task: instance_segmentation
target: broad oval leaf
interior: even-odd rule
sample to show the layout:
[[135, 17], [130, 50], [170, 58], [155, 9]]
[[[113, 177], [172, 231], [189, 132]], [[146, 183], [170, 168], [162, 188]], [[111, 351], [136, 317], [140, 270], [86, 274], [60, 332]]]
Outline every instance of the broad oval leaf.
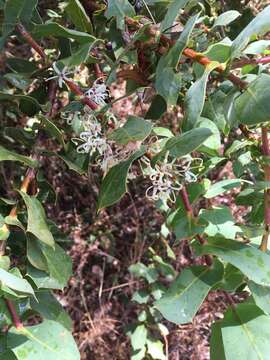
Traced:
[[37, 37], [37, 38], [46, 37], [59, 37], [72, 39], [76, 40], [80, 43], [91, 43], [95, 41], [96, 39], [95, 37], [87, 33], [67, 28], [54, 22], [50, 22], [50, 23], [35, 25], [33, 32], [33, 35]]
[[84, 8], [80, 2], [79, 0], [68, 0], [68, 4], [65, 8], [65, 12], [67, 13], [69, 18], [74, 25], [75, 25], [77, 30], [84, 32], [87, 32], [92, 33], [93, 30], [92, 27], [91, 21]]
[[194, 266], [184, 269], [161, 299], [155, 302], [155, 305], [166, 319], [177, 324], [182, 324], [191, 322], [203, 301], [212, 287], [222, 279], [223, 273], [223, 266], [220, 262], [216, 261], [212, 267], [200, 266]]
[[226, 239], [217, 237], [213, 238], [209, 237], [207, 244], [200, 246], [195, 245], [196, 249], [200, 255], [205, 254], [211, 254], [215, 255], [219, 257], [223, 260], [233, 265], [237, 268], [251, 280], [260, 285], [270, 286], [270, 255], [266, 254], [255, 247], [247, 244], [242, 243], [239, 241]]
[[248, 286], [251, 292], [255, 302], [257, 306], [263, 310], [265, 314], [266, 314], [270, 315], [270, 288], [265, 286], [259, 285], [253, 282], [254, 281], [249, 281], [248, 284]]
[[192, 129], [199, 118], [203, 110], [205, 99], [207, 82], [210, 74], [213, 69], [221, 64], [217, 63], [219, 62], [214, 62], [205, 68], [203, 75], [191, 85], [187, 92], [185, 100], [185, 104], [186, 108], [184, 124], [185, 129], [188, 130]]
[[125, 145], [129, 143], [129, 142], [142, 141], [150, 134], [152, 129], [152, 125], [151, 122], [139, 117], [133, 116], [129, 116], [127, 122], [121, 127], [115, 130], [109, 135], [109, 139], [116, 141], [118, 144]]
[[163, 31], [168, 29], [172, 26], [174, 21], [179, 14], [181, 9], [191, 0], [174, 0], [169, 6], [166, 14], [165, 17], [161, 23], [161, 25], [160, 30]]
[[227, 11], [218, 16], [214, 23], [213, 27], [220, 26], [226, 26], [235, 20], [241, 15], [238, 11], [234, 10], [230, 10], [228, 11]]
[[45, 212], [39, 200], [35, 197], [29, 195], [22, 191], [19, 192], [24, 201], [27, 208], [28, 218], [27, 232], [30, 232], [43, 242], [48, 245], [54, 247], [54, 239], [50, 231], [46, 222], [46, 217]]
[[242, 180], [240, 179], [225, 179], [227, 180], [222, 180], [215, 183], [211, 185], [205, 194], [204, 197], [208, 198], [212, 198], [217, 196], [236, 187], [240, 187], [242, 182]]
[[117, 28], [124, 30], [125, 28], [125, 16], [131, 17], [135, 16], [135, 12], [134, 9], [128, 0], [109, 0], [107, 9], [105, 13], [105, 16], [109, 19], [112, 17], [116, 17]]
[[29, 284], [27, 280], [24, 279], [14, 275], [9, 272], [5, 270], [0, 268], [0, 279], [1, 285], [7, 286], [11, 289], [22, 293], [34, 295], [34, 291], [30, 284]]
[[161, 74], [157, 77], [155, 84], [156, 89], [158, 93], [159, 94], [165, 99], [168, 105], [176, 105], [180, 90], [182, 81], [181, 79], [181, 75], [180, 74], [175, 72], [173, 68], [172, 68], [166, 67], [168, 68], [163, 68], [163, 70]]
[[54, 248], [51, 247], [43, 243], [40, 243], [43, 254], [46, 259], [48, 267], [48, 271], [50, 276], [55, 282], [55, 288], [62, 289], [65, 287], [72, 274], [72, 264], [71, 259], [61, 247], [56, 243]]
[[31, 308], [35, 311], [39, 313], [44, 318], [50, 320], [56, 321], [63, 325], [68, 331], [72, 331], [72, 322], [69, 316], [65, 311], [62, 306], [57, 300], [51, 291], [45, 290], [40, 290], [35, 292], [36, 299], [32, 298], [30, 300]]
[[18, 161], [23, 163], [29, 166], [30, 167], [36, 167], [37, 165], [37, 161], [34, 160], [29, 157], [18, 154], [15, 152], [9, 150], [0, 145], [0, 161]]
[[169, 151], [170, 155], [174, 157], [181, 157], [190, 153], [195, 150], [207, 140], [212, 134], [211, 130], [206, 128], [196, 128], [177, 136], [173, 137], [168, 140], [165, 145], [163, 152]]
[[235, 99], [233, 106], [234, 113], [233, 117], [234, 122], [238, 122], [249, 125], [254, 125], [265, 122], [269, 122], [270, 118], [270, 98], [269, 91], [266, 90], [270, 88], [270, 76], [266, 74], [260, 74], [249, 86], [246, 91]]
[[112, 205], [118, 201], [125, 194], [126, 190], [126, 185], [128, 172], [131, 165], [133, 161], [140, 157], [145, 153], [145, 149], [143, 148], [136, 152], [127, 160], [116, 165], [111, 168], [103, 180], [101, 185], [99, 197], [98, 202], [98, 210]]
[[234, 309], [230, 309], [226, 312], [223, 320], [219, 322], [224, 350], [226, 360], [244, 359], [255, 360], [269, 360], [270, 344], [269, 340], [270, 324], [270, 317], [263, 314], [263, 313], [255, 304], [238, 304]]
[[176, 42], [168, 52], [168, 53], [162, 56], [159, 61], [158, 64], [156, 71], [156, 84], [158, 80], [158, 79], [162, 77], [163, 72], [166, 67], [176, 68], [178, 64], [183, 51], [185, 47], [186, 47], [197, 20], [198, 20], [199, 14], [196, 14], [196, 15], [190, 18], [185, 26], [185, 27], [181, 33], [181, 34]]
[[7, 345], [13, 352], [16, 356], [18, 360], [36, 360], [40, 359], [53, 360], [79, 360], [80, 356], [75, 342], [70, 332], [63, 326], [57, 322], [50, 320], [45, 320], [40, 324], [29, 327], [23, 327], [18, 329], [12, 328], [9, 330], [7, 338]]
[[233, 42], [232, 47], [232, 58], [238, 56], [240, 53], [242, 49], [244, 49], [250, 40], [251, 37], [255, 35], [262, 35], [269, 31], [270, 29], [270, 24], [269, 20], [270, 14], [270, 5], [269, 5], [252, 20], [242, 31], [236, 38]]

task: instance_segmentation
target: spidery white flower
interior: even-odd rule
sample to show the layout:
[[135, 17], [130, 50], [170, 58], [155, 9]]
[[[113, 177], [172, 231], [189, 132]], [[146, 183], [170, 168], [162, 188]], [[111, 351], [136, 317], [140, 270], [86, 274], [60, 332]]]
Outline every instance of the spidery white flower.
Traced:
[[89, 97], [93, 101], [97, 104], [102, 106], [106, 105], [106, 100], [110, 99], [109, 98], [109, 90], [108, 90], [106, 85], [101, 78], [99, 78], [95, 80], [92, 87], [85, 92], [85, 96]]
[[142, 161], [146, 164], [148, 163], [147, 167], [148, 169], [149, 177], [152, 183], [152, 185], [146, 189], [146, 196], [150, 199], [156, 201], [160, 199], [166, 202], [169, 200], [172, 202], [176, 202], [176, 197], [175, 192], [179, 191], [182, 187], [182, 184], [178, 182], [176, 178], [177, 170], [178, 165], [175, 164], [175, 159], [168, 163], [168, 153], [167, 153], [164, 160], [162, 164], [155, 164], [154, 168], [151, 167], [149, 159], [145, 157]]
[[[158, 163], [153, 167], [152, 167], [149, 159], [144, 156], [141, 161], [146, 167], [144, 173], [149, 176], [151, 181], [152, 185], [147, 188], [146, 192], [146, 196], [150, 199], [156, 201], [160, 199], [166, 202], [169, 200], [172, 202], [176, 201], [176, 194], [183, 186], [182, 182], [196, 182], [198, 177], [190, 170], [201, 166], [202, 159], [193, 159], [192, 157], [188, 156], [183, 157], [178, 164], [176, 158], [169, 162], [169, 153], [167, 152], [164, 159], [162, 163]], [[192, 166], [192, 162], [195, 160], [200, 161], [200, 164], [196, 166]], [[184, 180], [180, 181], [181, 177]]]
[[65, 82], [65, 80], [69, 80], [68, 75], [73, 74], [73, 71], [68, 71], [68, 70], [67, 66], [64, 66], [64, 68], [62, 70], [57, 67], [56, 63], [55, 61], [52, 65], [53, 69], [56, 74], [56, 75], [53, 76], [45, 80], [48, 81], [54, 79], [58, 79], [58, 84], [61, 89], [62, 87]]

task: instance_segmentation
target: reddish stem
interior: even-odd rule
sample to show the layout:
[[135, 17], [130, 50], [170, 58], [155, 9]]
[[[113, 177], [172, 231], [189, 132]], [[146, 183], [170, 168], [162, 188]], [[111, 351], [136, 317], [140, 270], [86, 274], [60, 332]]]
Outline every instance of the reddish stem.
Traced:
[[[270, 189], [266, 189], [264, 192], [264, 232], [260, 246], [260, 249], [265, 252], [267, 251], [268, 246], [268, 242], [270, 230]], [[265, 181], [269, 182], [270, 180], [270, 164], [266, 163], [270, 160], [270, 151], [268, 133], [268, 128], [266, 127], [262, 127], [262, 152], [265, 157], [267, 157], [266, 161], [267, 161], [264, 166], [265, 177]]]
[[[187, 214], [188, 217], [193, 218], [194, 218], [193, 208], [192, 207], [190, 203], [187, 191], [185, 186], [184, 185], [180, 191], [181, 198], [183, 202], [185, 210], [186, 210]], [[205, 255], [204, 257], [207, 265], [210, 266], [212, 265], [212, 257], [209, 255]], [[206, 241], [201, 235], [197, 234], [196, 237], [196, 238], [202, 245], [206, 243]]]
[[[186, 57], [190, 58], [204, 66], [210, 65], [212, 61], [207, 57], [191, 49], [187, 48], [183, 51], [183, 53]], [[247, 87], [248, 83], [242, 80], [237, 76], [232, 73], [228, 73], [226, 76], [231, 82], [237, 86], [242, 89], [244, 89]], [[223, 66], [219, 66], [214, 70], [220, 73], [224, 73], [224, 69]]]
[[44, 51], [32, 37], [26, 30], [22, 24], [18, 24], [16, 27], [17, 30], [30, 46], [40, 55], [43, 60], [46, 60], [46, 55]]
[[9, 299], [5, 299], [5, 302], [10, 313], [12, 320], [13, 323], [16, 329], [20, 329], [23, 328], [23, 325], [18, 315], [17, 314], [14, 304]]
[[95, 63], [94, 66], [96, 78], [103, 78], [104, 76], [104, 75], [101, 69], [99, 64]]
[[232, 67], [233, 69], [238, 68], [240, 68], [247, 65], [251, 65], [266, 64], [270, 63], [270, 56], [267, 56], [256, 59], [241, 59], [233, 64]]
[[81, 102], [89, 106], [92, 110], [96, 110], [98, 107], [98, 105], [88, 97], [86, 96], [84, 96], [84, 94], [80, 87], [77, 84], [70, 80], [66, 79], [65, 78], [65, 83], [67, 84], [71, 91], [77, 95], [82, 97]]

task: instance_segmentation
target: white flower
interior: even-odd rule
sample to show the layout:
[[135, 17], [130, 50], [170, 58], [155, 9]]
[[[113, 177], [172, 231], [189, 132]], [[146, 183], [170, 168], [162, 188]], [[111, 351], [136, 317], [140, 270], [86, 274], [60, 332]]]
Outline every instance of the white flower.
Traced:
[[[197, 176], [189, 169], [195, 168], [201, 166], [202, 159], [194, 159], [190, 156], [186, 156], [180, 159], [179, 163], [176, 162], [177, 160], [168, 161], [169, 153], [167, 152], [163, 161], [161, 164], [156, 164], [153, 168], [150, 161], [146, 156], [142, 157], [141, 161], [146, 167], [144, 170], [145, 175], [148, 175], [151, 181], [152, 185], [146, 189], [146, 196], [151, 199], [155, 201], [159, 199], [163, 200], [166, 203], [169, 199], [172, 203], [176, 201], [176, 197], [175, 193], [179, 191], [183, 185], [178, 179], [182, 177], [184, 182], [197, 182]], [[194, 160], [200, 160], [200, 165], [191, 167], [191, 165]]]
[[[198, 181], [197, 180], [197, 175], [192, 172], [191, 169], [201, 168], [203, 161], [201, 158], [192, 158], [191, 156], [187, 155], [180, 160], [181, 164], [177, 167], [180, 167], [179, 171], [179, 175], [185, 178], [184, 179], [184, 180], [189, 183]], [[192, 163], [195, 161], [199, 162], [198, 163], [198, 165], [193, 165], [192, 167]]]
[[61, 71], [57, 66], [55, 61], [52, 65], [53, 69], [56, 74], [56, 75], [51, 77], [45, 80], [48, 81], [54, 79], [58, 79], [58, 84], [61, 89], [62, 87], [65, 82], [65, 80], [69, 80], [67, 76], [74, 73], [72, 72], [74, 71], [68, 71], [68, 70], [67, 66], [64, 66], [64, 67]]
[[[149, 170], [150, 173], [149, 177], [152, 183], [152, 184], [146, 191], [146, 196], [152, 200], [156, 201], [160, 199], [166, 202], [169, 200], [174, 203], [176, 199], [175, 191], [179, 191], [183, 186], [175, 179], [175, 175], [174, 162], [170, 163], [165, 162], [160, 165], [156, 164], [154, 168], [151, 167]], [[165, 161], [168, 160], [166, 156]]]
[[96, 136], [95, 137], [91, 131], [85, 131], [80, 134], [80, 138], [84, 143], [78, 146], [77, 148], [77, 152], [80, 153], [88, 153], [92, 155], [96, 152], [98, 152], [101, 156], [107, 148], [107, 144], [106, 139], [98, 135]]
[[101, 78], [97, 79], [96, 79], [92, 87], [85, 92], [85, 96], [89, 97], [93, 101], [97, 104], [102, 106], [106, 105], [106, 100], [109, 99], [109, 91]]

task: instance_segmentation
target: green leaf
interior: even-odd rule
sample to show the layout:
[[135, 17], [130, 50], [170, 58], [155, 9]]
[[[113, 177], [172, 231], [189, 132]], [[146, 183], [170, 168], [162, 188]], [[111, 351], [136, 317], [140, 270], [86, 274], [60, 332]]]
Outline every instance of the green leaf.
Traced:
[[167, 104], [163, 97], [157, 94], [153, 99], [151, 104], [145, 116], [146, 119], [151, 119], [156, 120], [160, 119], [162, 115], [166, 112], [167, 108]]
[[260, 13], [243, 29], [233, 42], [232, 47], [232, 58], [236, 57], [240, 54], [241, 50], [245, 48], [253, 36], [258, 36], [262, 35], [266, 33], [270, 30], [270, 24], [269, 20], [270, 12], [270, 6], [268, 6]]
[[147, 346], [148, 354], [150, 354], [153, 359], [163, 360], [167, 360], [167, 359], [164, 353], [164, 346], [162, 342], [161, 341], [151, 337], [148, 337], [146, 342]]
[[147, 330], [145, 326], [146, 325], [140, 324], [142, 325], [138, 325], [135, 330], [131, 335], [130, 333], [131, 345], [133, 350], [139, 350], [146, 344], [147, 334]]
[[182, 10], [189, 0], [174, 0], [169, 6], [166, 14], [165, 17], [161, 23], [160, 31], [164, 32], [163, 31], [170, 28], [173, 24], [173, 23], [176, 18], [179, 14], [180, 14], [181, 8]]
[[163, 68], [163, 70], [161, 74], [157, 77], [155, 84], [156, 89], [159, 94], [166, 100], [168, 105], [176, 105], [180, 90], [182, 81], [181, 79], [181, 75], [179, 73], [175, 73], [175, 71], [171, 68], [166, 67], [168, 68]]
[[266, 74], [261, 74], [250, 84], [246, 91], [236, 98], [233, 105], [234, 111], [234, 122], [238, 121], [243, 124], [252, 125], [258, 124], [264, 122], [270, 122], [270, 117], [269, 113], [270, 111], [270, 99], [269, 92], [265, 90], [270, 88], [270, 76]]
[[125, 17], [132, 17], [136, 15], [134, 9], [128, 0], [109, 0], [107, 9], [105, 13], [105, 16], [109, 19], [112, 17], [116, 17], [117, 28], [123, 30], [125, 29]]
[[224, 206], [225, 207], [213, 207], [210, 209], [202, 209], [199, 219], [204, 220], [208, 223], [204, 231], [207, 235], [212, 237], [217, 236], [222, 236], [229, 239], [235, 239], [236, 233], [241, 232], [241, 228], [235, 225], [235, 221], [233, 217], [229, 208]]
[[[181, 56], [183, 51], [187, 45], [191, 34], [198, 19], [199, 15], [200, 14], [196, 14], [196, 15], [190, 18], [184, 28], [176, 42], [173, 46], [168, 52], [168, 53], [162, 56], [159, 61], [158, 64], [157, 68], [156, 73], [157, 78], [159, 78], [166, 67], [177, 68]], [[179, 2], [180, 1], [176, 0], [172, 5]]]
[[64, 136], [63, 132], [50, 120], [46, 117], [42, 115], [38, 115], [37, 117], [41, 122], [44, 127], [46, 132], [53, 137], [57, 139], [60, 144], [60, 146], [61, 144], [66, 151], [67, 148], [63, 136]]
[[242, 243], [239, 241], [226, 239], [217, 237], [213, 238], [208, 237], [208, 243], [202, 246], [195, 246], [197, 251], [199, 255], [206, 254], [211, 254], [215, 255], [219, 257], [223, 260], [230, 263], [240, 270], [251, 280], [260, 285], [270, 286], [270, 255], [264, 253], [255, 247], [247, 244]]
[[111, 133], [109, 135], [109, 139], [116, 141], [118, 144], [125, 145], [129, 143], [129, 142], [142, 141], [151, 133], [152, 127], [152, 123], [142, 118], [134, 116], [129, 116], [126, 123], [121, 127], [115, 130]]
[[259, 41], [255, 41], [248, 45], [246, 49], [244, 51], [245, 54], [251, 55], [255, 55], [264, 53], [264, 52], [270, 45], [270, 40], [257, 40]]
[[23, 163], [31, 167], [36, 167], [37, 165], [37, 161], [33, 160], [29, 157], [24, 156], [16, 153], [7, 149], [0, 145], [0, 161], [18, 161]]
[[224, 274], [222, 281], [217, 284], [216, 285], [214, 289], [221, 289], [230, 292], [235, 292], [244, 282], [245, 284], [245, 279], [243, 273], [238, 269], [234, 266], [229, 263], [225, 265]]
[[23, 293], [27, 294], [34, 295], [34, 291], [29, 283], [24, 279], [20, 277], [16, 276], [5, 270], [0, 268], [0, 278], [1, 286], [6, 286], [13, 290]]
[[48, 267], [46, 259], [40, 247], [38, 240], [33, 236], [32, 237], [29, 233], [29, 236], [27, 236], [27, 258], [31, 265], [40, 270], [47, 271], [48, 273]]
[[36, 113], [40, 110], [41, 110], [41, 107], [37, 100], [33, 97], [27, 95], [15, 94], [8, 94], [0, 91], [0, 100], [14, 101], [18, 103], [19, 103], [20, 109], [22, 112], [30, 116], [34, 115]]
[[[66, 156], [62, 154], [55, 154], [62, 160], [63, 160], [69, 169], [74, 171], [80, 175], [83, 175], [87, 173], [87, 170], [84, 169], [78, 165], [78, 164], [71, 160]], [[84, 154], [78, 154], [78, 158], [80, 158], [80, 163], [82, 164], [85, 160], [86, 156], [85, 158]]]
[[7, 73], [2, 77], [4, 78], [12, 85], [17, 88], [21, 90], [26, 91], [29, 86], [32, 82], [33, 81], [25, 76], [26, 75], [21, 74], [11, 73]]
[[19, 73], [25, 74], [30, 74], [34, 72], [38, 69], [35, 63], [31, 61], [21, 58], [16, 58], [14, 57], [6, 59], [6, 63], [9, 68], [13, 71]]
[[185, 210], [182, 211], [177, 213], [173, 220], [173, 225], [172, 223], [173, 230], [176, 236], [176, 240], [179, 241], [184, 239], [191, 238], [195, 237], [196, 234], [200, 234], [204, 232], [204, 227], [202, 223], [199, 223], [197, 219], [195, 219], [191, 218], [187, 215]]
[[23, 225], [16, 216], [12, 215], [14, 216], [6, 216], [5, 218], [5, 222], [7, 225], [16, 226], [20, 228], [24, 231], [25, 231], [25, 229]]
[[64, 38], [73, 39], [79, 42], [80, 43], [93, 43], [96, 39], [95, 37], [87, 33], [74, 30], [70, 29], [67, 28], [54, 22], [50, 22], [50, 23], [35, 25], [33, 32], [33, 35], [38, 38], [45, 37], [60, 37]]
[[62, 248], [56, 243], [55, 245], [55, 249], [41, 242], [41, 248], [44, 255], [46, 259], [48, 267], [49, 276], [54, 279], [57, 285], [56, 288], [63, 289], [66, 285], [72, 274], [72, 263], [70, 258]]
[[239, 304], [233, 309], [229, 309], [225, 314], [224, 319], [220, 322], [221, 332], [225, 356], [226, 360], [244, 359], [257, 360], [266, 360], [269, 358], [270, 346], [269, 340], [270, 322], [270, 317], [263, 314], [261, 310], [256, 305], [250, 304]]
[[215, 324], [214, 322], [211, 328], [210, 348], [210, 356], [211, 360], [226, 360], [222, 339], [221, 329], [221, 325], [220, 322], [216, 322]]
[[86, 63], [87, 61], [90, 57], [90, 53], [91, 49], [101, 40], [96, 40], [95, 42], [88, 44], [83, 44], [79, 46], [77, 50], [72, 53], [72, 55], [67, 58], [61, 60], [62, 63], [69, 67], [78, 66], [82, 64], [82, 63]]
[[178, 136], [172, 137], [167, 141], [163, 150], [162, 149], [162, 153], [169, 151], [170, 155], [174, 157], [181, 157], [190, 153], [195, 150], [207, 140], [212, 134], [210, 130], [206, 128], [195, 128]]
[[[0, 322], [0, 327], [2, 331], [3, 327], [8, 325], [8, 326], [12, 325], [12, 320], [11, 315], [8, 309], [5, 301], [3, 297], [1, 297], [0, 300], [0, 315], [1, 313]], [[0, 343], [0, 355], [2, 351], [2, 347]], [[0, 358], [1, 360], [1, 356]]]
[[218, 152], [221, 146], [221, 142], [219, 129], [218, 128], [214, 122], [206, 118], [202, 117], [200, 117], [196, 124], [196, 127], [209, 128], [212, 133], [212, 134], [202, 145], [200, 149], [200, 151], [207, 153], [210, 155], [218, 155]]
[[217, 196], [223, 193], [236, 187], [240, 187], [243, 180], [239, 179], [226, 179], [228, 180], [224, 180], [216, 182], [215, 184], [211, 185], [205, 194], [204, 197], [208, 198], [212, 198]]
[[79, 352], [72, 336], [62, 325], [57, 322], [50, 320], [45, 320], [40, 324], [29, 327], [23, 327], [18, 329], [12, 328], [9, 331], [7, 337], [7, 345], [13, 352], [19, 360], [36, 360], [40, 359], [53, 360], [59, 359], [72, 360], [79, 360], [80, 358]]
[[65, 10], [71, 22], [75, 25], [76, 29], [80, 31], [85, 32], [93, 33], [93, 31], [91, 21], [84, 8], [80, 2], [79, 0], [69, 0]]
[[139, 291], [134, 292], [132, 296], [132, 299], [130, 300], [137, 302], [139, 304], [146, 304], [148, 301], [150, 297], [150, 293], [149, 295], [148, 291], [141, 290], [137, 290]]
[[257, 306], [263, 310], [265, 314], [270, 315], [270, 288], [265, 286], [259, 285], [253, 282], [254, 281], [249, 281], [248, 284], [248, 286], [251, 292], [255, 302]]
[[[0, 241], [4, 241], [7, 240], [10, 234], [9, 228], [8, 227], [4, 222], [0, 221]], [[1, 217], [0, 215], [0, 219], [1, 221]]]
[[69, 316], [65, 311], [61, 305], [50, 291], [46, 290], [40, 290], [35, 292], [36, 299], [30, 298], [30, 304], [32, 309], [37, 312], [44, 318], [48, 320], [52, 320], [56, 321], [65, 327], [68, 331], [72, 331], [72, 322]]
[[30, 265], [28, 265], [27, 268], [27, 277], [29, 277], [33, 282], [38, 289], [58, 289], [63, 287], [59, 285], [59, 284], [58, 280], [53, 278], [47, 273], [43, 271], [37, 269]]
[[194, 82], [188, 90], [186, 95], [185, 102], [186, 110], [184, 123], [185, 125], [185, 129], [189, 130], [192, 129], [199, 118], [202, 112], [204, 106], [206, 91], [206, 87], [209, 75], [214, 68], [221, 64], [217, 63], [214, 63], [210, 66], [205, 68], [203, 75], [199, 79]]
[[234, 10], [230, 10], [228, 11], [227, 11], [218, 16], [214, 23], [213, 28], [217, 26], [226, 26], [235, 20], [241, 15], [238, 11]]
[[52, 247], [54, 246], [54, 240], [46, 222], [46, 217], [45, 212], [41, 204], [37, 198], [29, 195], [22, 191], [19, 192], [23, 199], [27, 208], [28, 218], [27, 232], [30, 232], [43, 242], [48, 245]]
[[38, 1], [36, 0], [8, 0], [5, 2], [4, 13], [4, 21], [2, 27], [2, 35], [4, 38], [8, 36], [15, 28], [15, 27], [20, 21], [24, 23], [28, 23], [30, 20], [32, 16], [33, 11], [36, 6]]
[[139, 262], [135, 264], [133, 264], [129, 267], [129, 271], [134, 277], [138, 278], [142, 278], [146, 279], [149, 284], [154, 283], [157, 281], [158, 277], [158, 272], [155, 267], [145, 266], [143, 263]]
[[99, 197], [98, 202], [98, 210], [112, 205], [121, 199], [127, 190], [126, 185], [128, 172], [131, 165], [133, 161], [134, 161], [140, 157], [145, 153], [145, 149], [143, 148], [133, 154], [129, 159], [118, 164], [112, 167], [107, 174], [103, 180], [101, 185]]
[[8, 271], [10, 267], [10, 258], [7, 256], [1, 255], [0, 258], [0, 268], [4, 269], [4, 270]]
[[155, 302], [155, 306], [167, 320], [177, 324], [183, 324], [191, 322], [203, 301], [212, 287], [223, 278], [223, 265], [219, 262], [215, 262], [214, 267], [198, 266], [194, 266], [184, 269], [161, 299]]

